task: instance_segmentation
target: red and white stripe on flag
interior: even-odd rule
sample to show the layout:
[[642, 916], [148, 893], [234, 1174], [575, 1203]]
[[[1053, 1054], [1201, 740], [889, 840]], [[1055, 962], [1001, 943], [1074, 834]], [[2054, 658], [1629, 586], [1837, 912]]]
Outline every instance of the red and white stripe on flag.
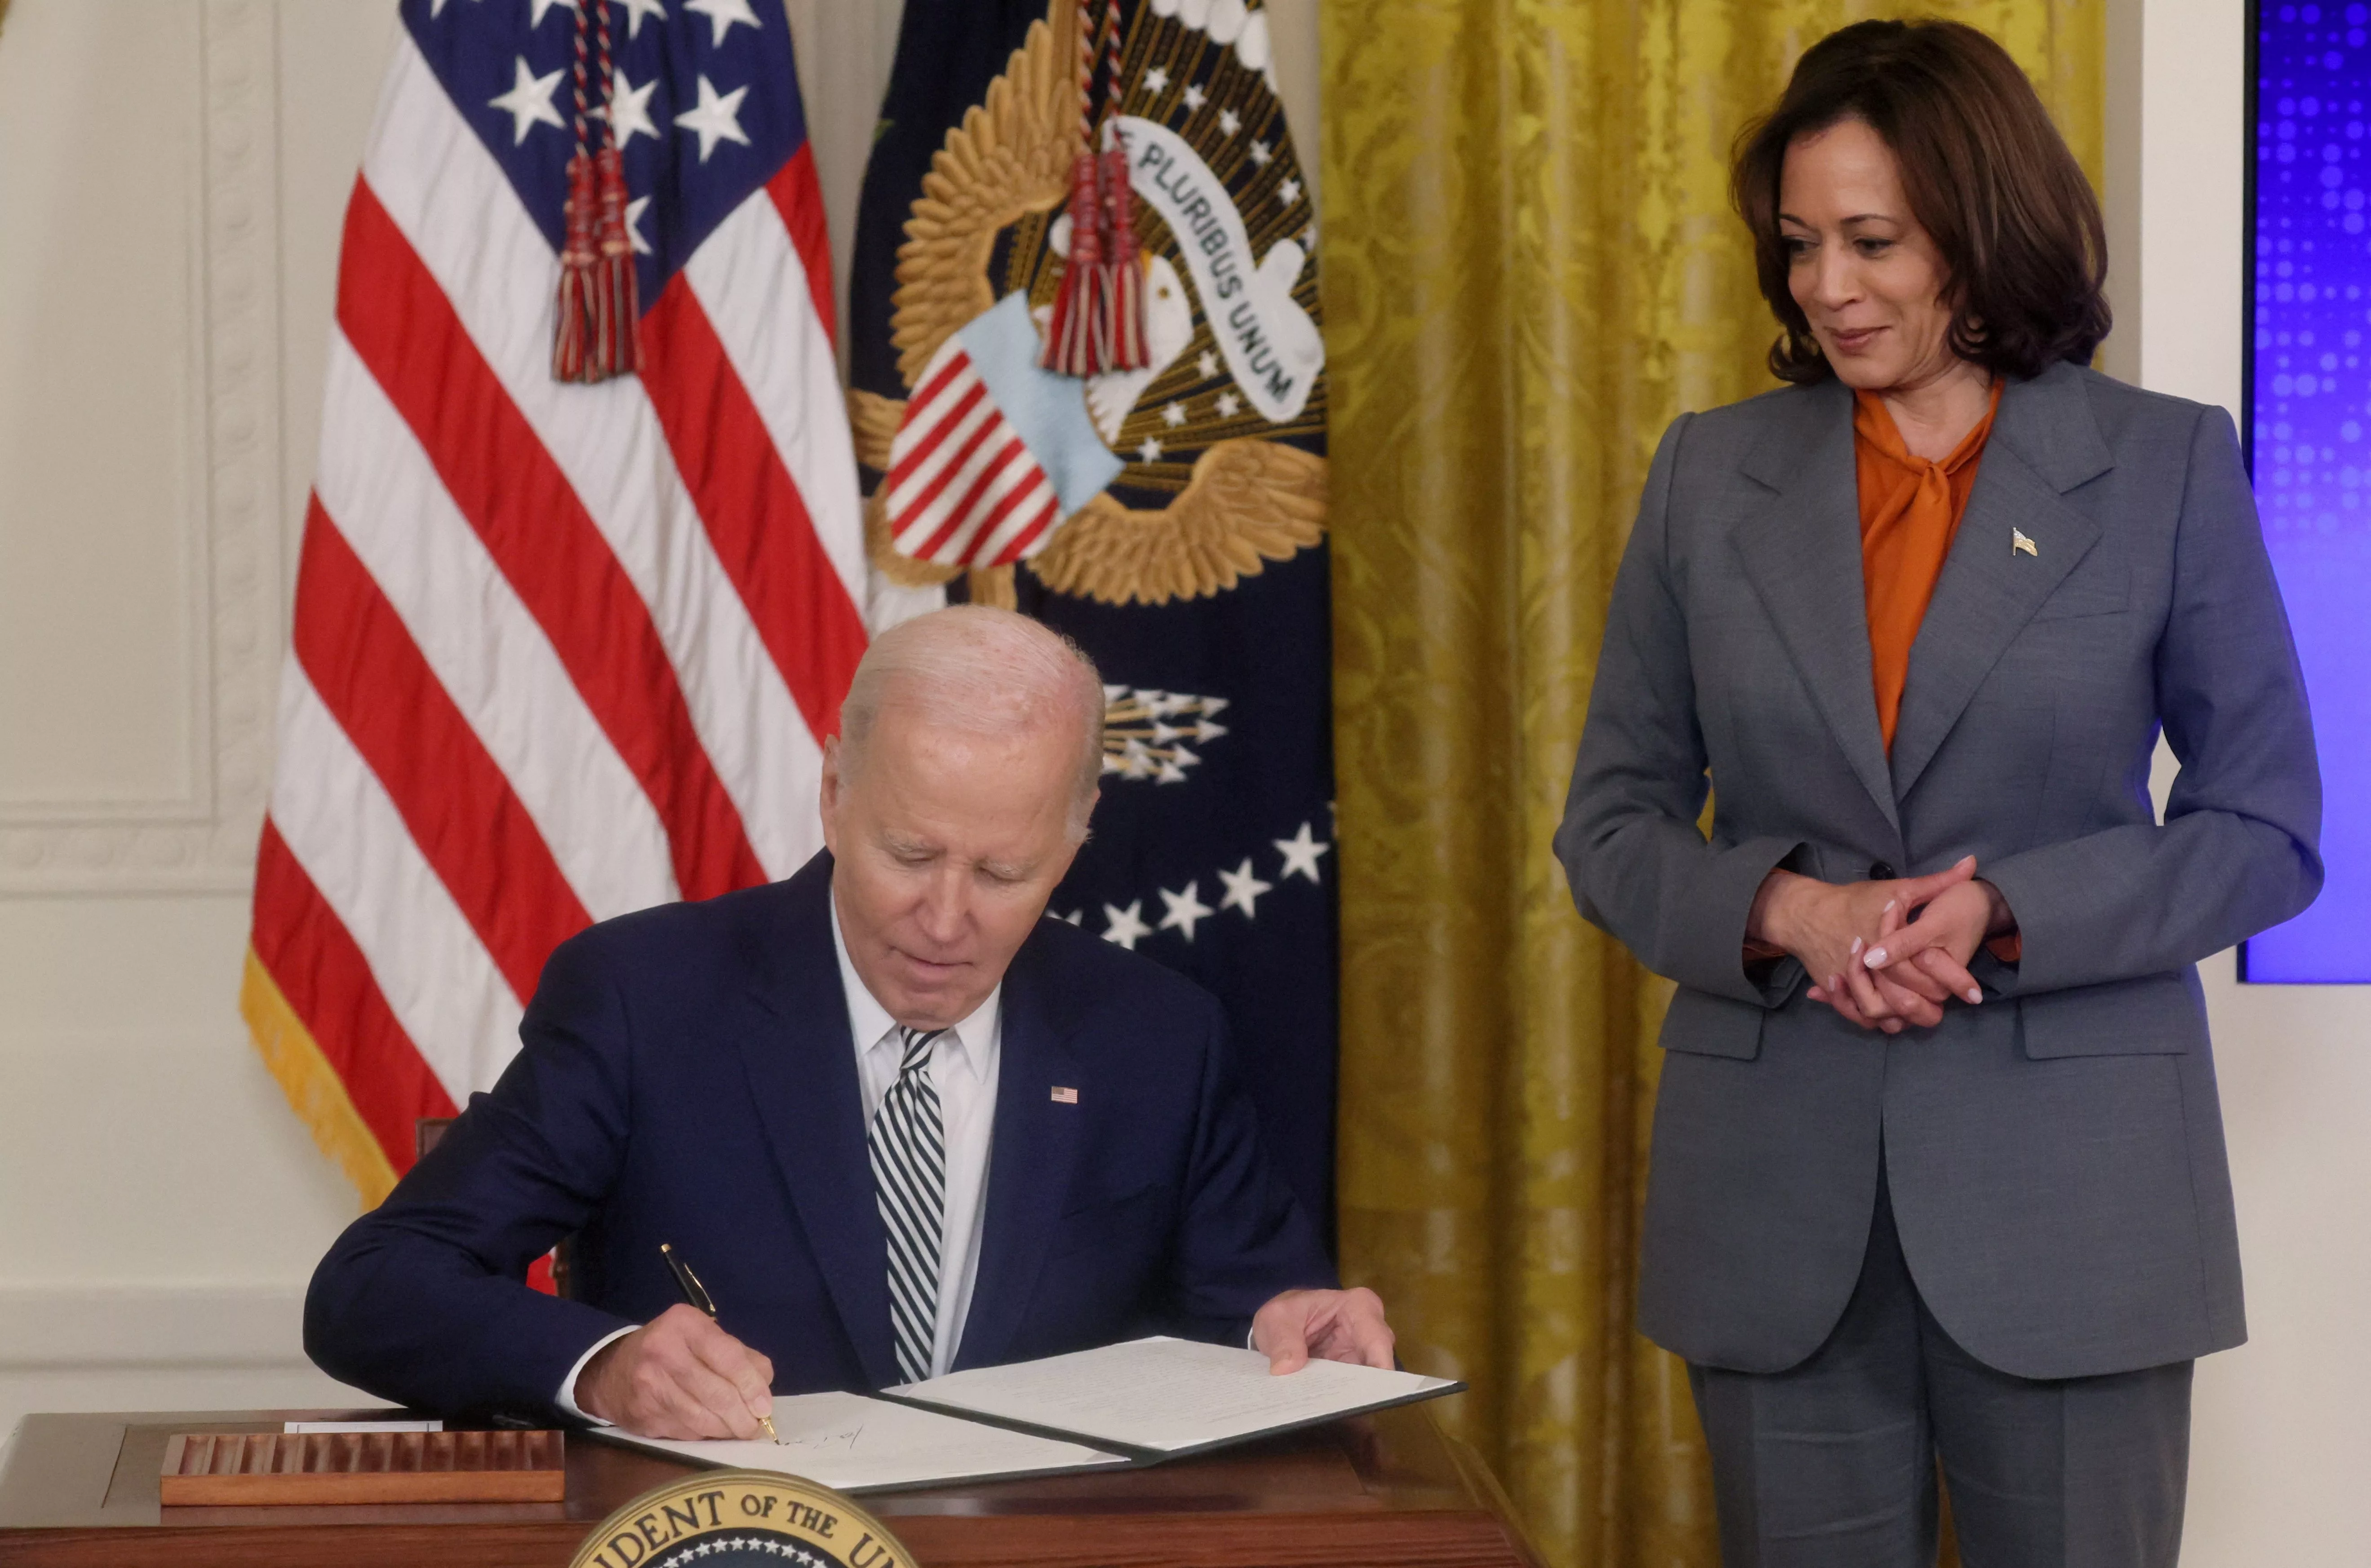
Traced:
[[886, 478], [888, 516], [895, 546], [902, 554], [939, 564], [991, 567], [1007, 565], [1034, 554], [1047, 542], [1062, 513], [1054, 487], [1023, 435], [1000, 409], [961, 334], [950, 337], [930, 362], [894, 438]]
[[590, 387], [553, 380], [549, 342], [558, 261], [552, 242], [407, 31], [403, 33], [345, 223], [317, 482], [308, 510], [278, 719], [279, 756], [260, 852], [241, 1006], [266, 1061], [325, 1149], [375, 1204], [411, 1163], [416, 1119], [445, 1114], [490, 1084], [515, 1051], [522, 1009], [552, 947], [588, 923], [672, 899], [704, 897], [788, 874], [820, 847], [815, 804], [822, 745], [862, 648], [863, 548], [856, 468], [830, 345], [828, 264], [812, 156], [802, 145], [668, 276], [642, 319], [643, 373]]

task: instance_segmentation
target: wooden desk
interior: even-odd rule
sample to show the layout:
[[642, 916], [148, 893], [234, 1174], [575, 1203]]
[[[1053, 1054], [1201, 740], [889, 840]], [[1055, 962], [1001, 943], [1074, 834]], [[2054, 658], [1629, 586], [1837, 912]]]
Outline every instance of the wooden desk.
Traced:
[[[1424, 1406], [1382, 1412], [1230, 1452], [1140, 1470], [925, 1490], [861, 1498], [928, 1568], [1536, 1568], [1496, 1482], [1468, 1448], [1441, 1434]], [[571, 1435], [564, 1504], [161, 1509], [158, 1468], [168, 1437], [188, 1430], [277, 1430], [285, 1419], [332, 1419], [389, 1412], [248, 1411], [230, 1412], [29, 1415], [0, 1470], [0, 1564], [105, 1568], [298, 1568], [303, 1565], [467, 1568], [565, 1563], [595, 1524], [630, 1498], [686, 1472], [686, 1466]]]

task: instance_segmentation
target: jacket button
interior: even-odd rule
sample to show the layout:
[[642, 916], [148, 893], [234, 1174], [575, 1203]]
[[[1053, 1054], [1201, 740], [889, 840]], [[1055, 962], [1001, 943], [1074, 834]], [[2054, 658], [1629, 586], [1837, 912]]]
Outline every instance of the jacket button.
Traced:
[[1875, 881], [1895, 880], [1897, 873], [1895, 868], [1888, 861], [1880, 859], [1871, 862], [1868, 870], [1869, 879]]

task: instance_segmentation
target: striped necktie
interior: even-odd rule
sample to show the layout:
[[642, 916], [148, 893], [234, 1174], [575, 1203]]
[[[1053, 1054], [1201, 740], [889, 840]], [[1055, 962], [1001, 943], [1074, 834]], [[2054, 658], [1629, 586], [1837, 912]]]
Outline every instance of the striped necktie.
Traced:
[[928, 1069], [934, 1043], [944, 1031], [922, 1032], [902, 1026], [897, 1031], [903, 1052], [900, 1072], [873, 1117], [868, 1141], [878, 1205], [887, 1237], [887, 1274], [897, 1367], [902, 1381], [919, 1381], [931, 1376], [942, 1260], [943, 1214], [945, 1183], [943, 1128], [940, 1101]]

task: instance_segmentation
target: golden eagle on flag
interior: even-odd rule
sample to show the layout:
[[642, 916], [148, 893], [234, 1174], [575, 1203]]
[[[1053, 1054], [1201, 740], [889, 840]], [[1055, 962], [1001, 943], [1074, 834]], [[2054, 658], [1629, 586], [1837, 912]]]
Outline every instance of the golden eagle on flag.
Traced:
[[921, 608], [943, 595], [1015, 606], [1073, 638], [1098, 662], [1106, 685], [1105, 776], [1092, 836], [1051, 903], [1054, 915], [1189, 974], [1220, 997], [1278, 1165], [1322, 1223], [1330, 1219], [1336, 1023], [1324, 372], [1314, 213], [1279, 101], [1268, 15], [1245, 0], [908, 0], [861, 207], [850, 292], [851, 423], [867, 481], [867, 554]]
[[[1010, 602], [1009, 568], [1022, 559], [1047, 586], [1112, 603], [1153, 603], [1219, 593], [1323, 537], [1326, 461], [1303, 437], [1323, 435], [1324, 381], [1309, 206], [1275, 88], [1266, 14], [1234, 0], [1143, 0], [1128, 26], [1110, 29], [1117, 111], [1082, 125], [1079, 80], [1083, 13], [1100, 37], [1105, 6], [1052, 0], [977, 103], [947, 135], [908, 214], [896, 257], [890, 330], [902, 398], [859, 388], [850, 400], [861, 460], [887, 476], [867, 511], [873, 560], [896, 581], [920, 585], [977, 570], [977, 598]], [[1144, 365], [1077, 379], [1041, 368], [1037, 355], [1072, 249], [1072, 173], [1082, 144], [1102, 134], [1125, 155], [1142, 261]], [[989, 465], [1017, 439], [1012, 475]], [[1110, 493], [1116, 483], [1155, 502], [1131, 505]]]

